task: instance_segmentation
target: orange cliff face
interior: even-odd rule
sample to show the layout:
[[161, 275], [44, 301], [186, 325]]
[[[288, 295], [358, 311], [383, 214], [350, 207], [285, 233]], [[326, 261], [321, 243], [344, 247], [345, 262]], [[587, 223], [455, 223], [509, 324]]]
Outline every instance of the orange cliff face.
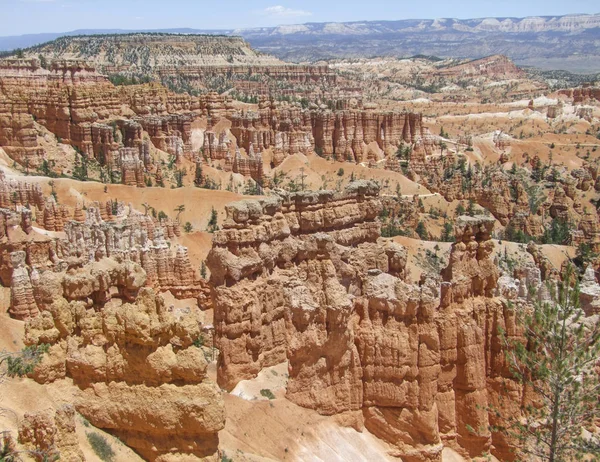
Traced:
[[[12, 159], [24, 167], [34, 169], [50, 158], [38, 140], [41, 126], [56, 136], [57, 141], [71, 145], [87, 159], [94, 158], [111, 172], [117, 172], [124, 184], [144, 187], [150, 175], [156, 175], [158, 168], [153, 148], [175, 156], [177, 161], [186, 158], [193, 161], [197, 155], [192, 148], [192, 125], [200, 118], [207, 118], [207, 127], [202, 136], [204, 155], [213, 160], [225, 160], [224, 168], [262, 183], [266, 162], [275, 167], [290, 155], [317, 152], [324, 156], [343, 161], [373, 163], [388, 157], [390, 168], [397, 169], [392, 158], [401, 144], [420, 145], [425, 152], [430, 150], [431, 138], [419, 114], [359, 108], [343, 110], [305, 109], [295, 105], [281, 105], [269, 100], [261, 101], [257, 112], [235, 110], [230, 99], [210, 93], [200, 97], [171, 93], [159, 84], [123, 86], [115, 87], [103, 76], [81, 61], [53, 61], [49, 69], [42, 69], [37, 59], [0, 61], [0, 145]], [[224, 118], [232, 124], [228, 135], [222, 128], [215, 129]], [[236, 155], [235, 147], [245, 149], [242, 155]], [[262, 153], [270, 149], [270, 155], [263, 159]]]
[[[159, 220], [131, 209], [120, 202], [90, 203], [85, 212], [79, 204], [74, 210], [56, 203], [52, 196], [45, 201], [35, 201], [42, 190], [25, 182], [18, 182], [0, 175], [0, 201], [3, 192], [11, 198], [19, 198], [0, 209], [0, 280], [4, 286], [11, 287], [11, 315], [21, 320], [36, 317], [53, 299], [44, 298], [45, 276], [61, 274], [71, 268], [85, 268], [105, 259], [123, 260], [139, 264], [144, 274], [144, 285], [160, 291], [170, 291], [178, 299], [196, 298], [201, 309], [210, 309], [209, 289], [206, 282], [198, 276], [188, 256], [187, 249], [179, 245], [171, 247], [171, 240], [181, 235], [179, 223], [168, 219]], [[87, 298], [97, 304], [106, 304], [115, 294], [111, 292], [116, 285], [121, 296], [131, 290], [122, 278], [118, 284], [88, 274], [84, 292], [76, 297], [65, 296], [70, 300]], [[36, 218], [36, 230], [32, 225], [32, 217]], [[26, 202], [30, 208], [22, 207]]]
[[[25, 344], [30, 345], [49, 344], [49, 350], [30, 377], [43, 385], [69, 377], [76, 386], [74, 407], [95, 426], [111, 431], [147, 460], [165, 461], [173, 458], [192, 457], [208, 460], [218, 460], [218, 433], [224, 426], [224, 405], [221, 391], [207, 376], [207, 360], [197, 341], [207, 335], [204, 310], [211, 307], [207, 285], [194, 271], [186, 247], [178, 246], [172, 251], [169, 239], [179, 234], [178, 225], [169, 221], [158, 221], [115, 202], [108, 205], [93, 203], [84, 210], [78, 205], [71, 217], [70, 209], [61, 233], [46, 233], [32, 226], [32, 210], [13, 204], [13, 210], [0, 208], [0, 279], [11, 291], [10, 316], [25, 321]], [[38, 438], [37, 429], [46, 429], [51, 434], [64, 434], [56, 444], [63, 456], [78, 449], [65, 440], [73, 432], [72, 409], [61, 409], [54, 417], [41, 413], [27, 415], [20, 428], [20, 442], [25, 445], [50, 444], [47, 438]], [[175, 298], [198, 300], [190, 308], [168, 307], [159, 293], [169, 290]], [[5, 179], [4, 189], [28, 192], [37, 190]]]
[[[431, 276], [418, 286], [405, 281], [406, 249], [381, 238], [377, 218], [381, 205], [376, 184], [366, 181], [351, 183], [343, 194], [325, 191], [299, 193], [257, 201], [247, 201], [231, 204], [222, 230], [217, 232], [207, 261], [211, 274], [217, 347], [221, 350], [218, 362], [218, 383], [230, 390], [241, 380], [255, 377], [262, 368], [289, 360], [288, 400], [327, 415], [351, 413], [373, 433], [396, 447], [404, 461], [441, 460], [442, 447], [447, 444], [472, 458], [492, 449], [503, 458], [509, 457], [508, 445], [501, 435], [489, 433], [488, 424], [497, 422], [487, 407], [498, 402], [499, 388], [506, 386], [520, 395], [520, 387], [511, 379], [500, 348], [497, 326], [502, 325], [510, 336], [518, 335], [513, 314], [496, 294], [498, 274], [491, 256], [494, 245], [490, 238], [493, 219], [482, 217], [459, 219], [449, 265], [441, 279]], [[468, 428], [486, 429], [473, 434]], [[519, 413], [518, 400], [515, 408], [507, 411]]]
[[[429, 133], [423, 124], [421, 114], [402, 112], [390, 112], [362, 108], [343, 110], [313, 109], [303, 109], [298, 106], [280, 105], [272, 101], [265, 100], [260, 102], [258, 111], [235, 111], [227, 118], [231, 120], [231, 133], [235, 139], [238, 147], [259, 152], [271, 149], [270, 162], [271, 166], [278, 166], [286, 157], [296, 154], [306, 154], [316, 151], [320, 155], [340, 161], [347, 161], [357, 163], [382, 160], [386, 157], [393, 157], [400, 145], [421, 143], [427, 151], [430, 145]], [[212, 159], [224, 158], [229, 149], [229, 139], [222, 133], [215, 133], [210, 125], [205, 134], [205, 150]], [[378, 152], [373, 152], [372, 144], [376, 144]]]
[[103, 165], [120, 167], [121, 147], [136, 148], [142, 161], [148, 154], [142, 138], [142, 129], [148, 132], [152, 141], [160, 148], [173, 155], [190, 155], [191, 150], [189, 125], [195, 116], [194, 111], [199, 113], [207, 107], [207, 102], [187, 95], [174, 94], [157, 84], [115, 87], [108, 80], [82, 61], [53, 61], [49, 69], [42, 69], [38, 60], [13, 59], [0, 61], [0, 146], [19, 164], [33, 168], [38, 167], [45, 158], [44, 150], [38, 145], [36, 123], [40, 124], [54, 134], [62, 142], [72, 145], [88, 158], [95, 157]]
[[46, 280], [57, 283], [45, 287], [53, 300], [43, 313], [26, 324], [25, 342], [29, 344], [45, 343], [52, 345], [33, 375], [39, 383], [50, 383], [68, 376], [78, 387], [75, 408], [95, 426], [111, 431], [148, 461], [164, 461], [179, 457], [195, 457], [204, 460], [216, 460], [218, 453], [218, 431], [224, 427], [224, 405], [220, 389], [206, 377], [207, 362], [201, 349], [193, 344], [203, 333], [197, 310], [172, 310], [166, 307], [164, 301], [149, 288], [141, 288], [137, 293], [131, 292], [133, 282], [137, 288], [143, 286], [145, 275], [140, 267], [117, 264], [114, 260], [103, 260], [86, 268], [99, 275], [109, 284], [129, 284], [128, 294], [120, 303], [111, 303], [92, 309], [76, 296], [82, 288], [81, 271], [68, 275], [63, 282], [63, 291], [56, 279]]

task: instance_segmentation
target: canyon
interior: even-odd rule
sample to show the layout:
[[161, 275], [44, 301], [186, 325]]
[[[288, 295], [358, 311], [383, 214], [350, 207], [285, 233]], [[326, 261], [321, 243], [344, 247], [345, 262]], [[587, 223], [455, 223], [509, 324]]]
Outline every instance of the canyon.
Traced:
[[[259, 52], [239, 37], [145, 34], [65, 37], [0, 60], [0, 346], [9, 356], [34, 361], [22, 374], [6, 373], [6, 404], [18, 417], [16, 423], [0, 415], [0, 423], [19, 450], [73, 461], [101, 459], [89, 437], [93, 433], [116, 451], [116, 460], [180, 461], [185, 460], [393, 460], [439, 462], [453, 460], [518, 460], [516, 441], [500, 428], [525, 414], [536, 398], [515, 374], [505, 354], [510, 343], [527, 341], [520, 318], [539, 302], [546, 302], [571, 264], [580, 283], [582, 316], [589, 325], [598, 322], [600, 285], [600, 165], [597, 154], [600, 118], [597, 87], [590, 84], [553, 91], [500, 54], [474, 60], [451, 60], [375, 58], [295, 65]], [[562, 20], [560, 27], [571, 32], [585, 26]], [[585, 431], [597, 439], [599, 428], [586, 422]], [[519, 28], [510, 20], [494, 27]]]

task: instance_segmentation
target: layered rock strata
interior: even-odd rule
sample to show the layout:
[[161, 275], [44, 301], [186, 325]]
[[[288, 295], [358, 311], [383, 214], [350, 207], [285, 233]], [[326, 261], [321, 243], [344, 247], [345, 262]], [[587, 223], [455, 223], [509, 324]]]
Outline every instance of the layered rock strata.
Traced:
[[[25, 338], [27, 344], [50, 343], [50, 349], [32, 375], [38, 382], [46, 384], [69, 376], [79, 388], [75, 408], [94, 425], [115, 434], [147, 460], [153, 461], [190, 460], [216, 461], [218, 457], [218, 431], [224, 427], [224, 405], [219, 388], [206, 377], [207, 363], [202, 350], [193, 343], [203, 335], [198, 309], [169, 310], [162, 299], [150, 289], [142, 288], [146, 273], [137, 265], [121, 268], [108, 260], [64, 276], [62, 282], [53, 274], [43, 274], [41, 287], [47, 304], [41, 315], [27, 323]], [[103, 305], [87, 292], [94, 289], [104, 292], [111, 284], [121, 284], [123, 297]]]
[[[209, 288], [207, 282], [200, 278], [192, 266], [186, 248], [178, 245], [172, 249], [170, 240], [180, 235], [179, 224], [168, 220], [159, 221], [130, 209], [127, 216], [123, 207], [114, 203], [100, 204], [96, 203], [88, 206], [85, 212], [79, 205], [75, 212], [75, 219], [68, 218], [60, 222], [60, 229], [64, 234], [51, 236], [39, 233], [32, 228], [30, 210], [25, 208], [17, 212], [0, 208], [0, 282], [11, 289], [10, 315], [18, 319], [26, 319], [37, 316], [46, 303], [35, 290], [41, 273], [63, 274], [66, 270], [77, 268], [91, 268], [96, 263], [104, 260], [139, 264], [145, 272], [145, 284], [160, 291], [169, 291], [178, 299], [196, 299], [202, 309], [210, 308]], [[96, 289], [86, 295], [102, 305], [111, 299], [110, 284], [98, 282], [87, 285], [105, 287], [98, 294]], [[48, 210], [53, 210], [47, 206], [44, 210], [44, 219], [48, 229], [58, 230], [56, 221], [49, 226]]]
[[[99, 163], [117, 171], [122, 167], [123, 147], [136, 150], [145, 167], [149, 167], [149, 146], [143, 135], [144, 130], [156, 147], [178, 157], [191, 155], [191, 123], [198, 114], [208, 111], [212, 96], [201, 98], [175, 94], [156, 84], [116, 87], [83, 61], [52, 61], [49, 69], [43, 69], [37, 59], [25, 60], [15, 59], [0, 61], [0, 144], [11, 158], [24, 166], [37, 169], [47, 157], [38, 142], [38, 124], [50, 131], [63, 143], [71, 144], [84, 156], [97, 159]], [[227, 101], [223, 98], [218, 102], [225, 106]]]
[[[377, 160], [396, 153], [399, 146], [406, 143], [410, 145], [429, 138], [429, 134], [423, 125], [421, 114], [401, 112], [388, 112], [366, 109], [359, 109], [338, 111], [322, 110], [303, 110], [296, 106], [280, 107], [272, 101], [263, 100], [259, 105], [259, 110], [235, 113], [231, 117], [231, 132], [236, 139], [239, 146], [249, 152], [250, 146], [259, 151], [272, 149], [271, 165], [278, 166], [287, 156], [300, 153], [306, 154], [315, 150], [321, 155], [339, 160], [359, 163]], [[212, 135], [209, 139], [210, 152], [223, 152], [221, 140]], [[373, 151], [368, 146], [374, 143], [381, 152], [374, 157]]]
[[[459, 219], [456, 231], [457, 240], [442, 279], [432, 277], [415, 286], [405, 281], [406, 249], [381, 238], [377, 218], [381, 208], [377, 185], [369, 182], [354, 182], [341, 195], [326, 191], [291, 194], [259, 201], [245, 201], [229, 205], [223, 229], [215, 234], [213, 246], [207, 260], [211, 275], [215, 316], [215, 334], [219, 350], [218, 383], [229, 390], [241, 380], [255, 377], [262, 368], [289, 360], [288, 400], [326, 415], [351, 413], [372, 432], [397, 447], [397, 454], [407, 461], [440, 460], [443, 445], [452, 446], [471, 458], [488, 451], [510, 458], [509, 447], [501, 435], [490, 433], [488, 424], [502, 423], [487, 411], [489, 404], [498, 404], [497, 394], [507, 386], [519, 396], [520, 388], [508, 378], [497, 327], [501, 325], [510, 336], [517, 335], [513, 314], [501, 300], [494, 298], [498, 274], [490, 255], [494, 245], [490, 238], [493, 220], [485, 217]], [[518, 413], [518, 406], [506, 412]]]
[[53, 413], [49, 411], [43, 411], [25, 414], [19, 426], [19, 441], [30, 454], [35, 454], [40, 460], [57, 459], [69, 462], [85, 462], [85, 457], [79, 445], [79, 441], [76, 433], [75, 416], [75, 409], [70, 405], [63, 405]]

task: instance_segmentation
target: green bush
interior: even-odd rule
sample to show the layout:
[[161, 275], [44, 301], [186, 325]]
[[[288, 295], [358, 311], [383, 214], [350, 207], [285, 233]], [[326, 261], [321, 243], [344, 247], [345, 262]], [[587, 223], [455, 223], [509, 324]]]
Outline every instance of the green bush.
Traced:
[[275, 396], [270, 389], [261, 389], [260, 392], [260, 394], [264, 397], [268, 398], [270, 400], [275, 399]]
[[193, 341], [193, 345], [197, 347], [198, 348], [202, 348], [200, 347], [204, 346], [205, 340], [203, 335], [201, 334]]
[[22, 377], [32, 373], [35, 368], [49, 348], [49, 344], [42, 344], [38, 345], [26, 346], [18, 355], [7, 357], [7, 374], [11, 377], [17, 376]]
[[110, 444], [105, 437], [96, 433], [90, 432], [86, 434], [87, 438], [92, 448], [96, 454], [101, 460], [109, 462], [113, 460], [115, 454]]
[[417, 226], [415, 230], [420, 239], [425, 240], [428, 238], [428, 234], [425, 227], [424, 223], [421, 221], [419, 221]]

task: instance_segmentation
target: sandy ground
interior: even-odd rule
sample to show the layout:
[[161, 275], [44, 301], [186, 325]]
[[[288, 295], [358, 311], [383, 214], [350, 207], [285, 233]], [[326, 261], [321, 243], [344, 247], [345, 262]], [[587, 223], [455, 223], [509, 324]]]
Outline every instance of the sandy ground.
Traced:
[[[263, 369], [257, 378], [240, 382], [232, 392], [224, 396], [225, 400], [227, 420], [225, 429], [219, 433], [220, 447], [227, 455], [237, 461], [264, 461], [268, 460], [285, 461], [321, 461], [325, 462], [398, 460], [389, 455], [391, 448], [385, 443], [375, 437], [365, 429], [359, 432], [352, 428], [341, 425], [337, 418], [322, 416], [313, 410], [302, 408], [285, 399], [285, 386], [287, 379], [287, 362], [276, 366]], [[259, 390], [270, 390], [276, 398], [269, 399], [261, 394]]]
[[[284, 398], [288, 362], [263, 369], [256, 379], [241, 381], [230, 394], [225, 394], [225, 400], [227, 419], [226, 428], [219, 433], [220, 449], [229, 457], [236, 461], [252, 462], [275, 461], [362, 462], [381, 461], [399, 461], [400, 459], [393, 456], [393, 448], [377, 438], [364, 428], [359, 431], [343, 423], [344, 417], [329, 417], [320, 415], [312, 410], [299, 407]], [[450, 448], [444, 448], [442, 461], [447, 462], [465, 462], [463, 458]], [[275, 398], [270, 400], [260, 394], [260, 389], [267, 389], [273, 392]], [[346, 417], [346, 421], [351, 422], [352, 418]]]
[[[381, 185], [383, 194], [396, 194], [396, 184], [400, 185], [402, 194], [426, 194], [431, 192], [424, 187], [412, 181], [400, 173], [382, 169], [371, 169], [367, 167], [346, 162], [339, 162], [325, 159], [315, 154], [306, 156], [298, 154], [286, 158], [283, 163], [272, 171], [272, 175], [278, 172], [284, 172], [288, 179], [292, 179], [297, 182], [301, 182], [301, 168], [304, 168], [305, 184], [305, 189], [337, 189], [342, 190], [350, 181], [353, 173], [355, 179], [369, 179], [378, 181]], [[338, 175], [339, 170], [343, 168], [343, 175]]]
[[[205, 230], [213, 207], [217, 210], [219, 217], [218, 222], [222, 223], [225, 217], [224, 207], [228, 203], [243, 199], [245, 196], [222, 190], [213, 190], [191, 187], [186, 187], [171, 189], [155, 187], [147, 188], [139, 188], [113, 184], [107, 185], [97, 182], [79, 182], [74, 180], [58, 178], [54, 180], [59, 203], [74, 207], [79, 203], [85, 205], [95, 201], [105, 202], [113, 198], [117, 198], [126, 204], [130, 204], [137, 210], [144, 212], [143, 204], [147, 203], [158, 211], [163, 211], [170, 217], [175, 219], [177, 214], [174, 209], [181, 204], [185, 205], [186, 210], [180, 216], [181, 223], [190, 222], [195, 230]], [[48, 177], [28, 176], [27, 181], [40, 184], [45, 194], [50, 195], [51, 190]], [[103, 192], [105, 187], [107, 192]]]

